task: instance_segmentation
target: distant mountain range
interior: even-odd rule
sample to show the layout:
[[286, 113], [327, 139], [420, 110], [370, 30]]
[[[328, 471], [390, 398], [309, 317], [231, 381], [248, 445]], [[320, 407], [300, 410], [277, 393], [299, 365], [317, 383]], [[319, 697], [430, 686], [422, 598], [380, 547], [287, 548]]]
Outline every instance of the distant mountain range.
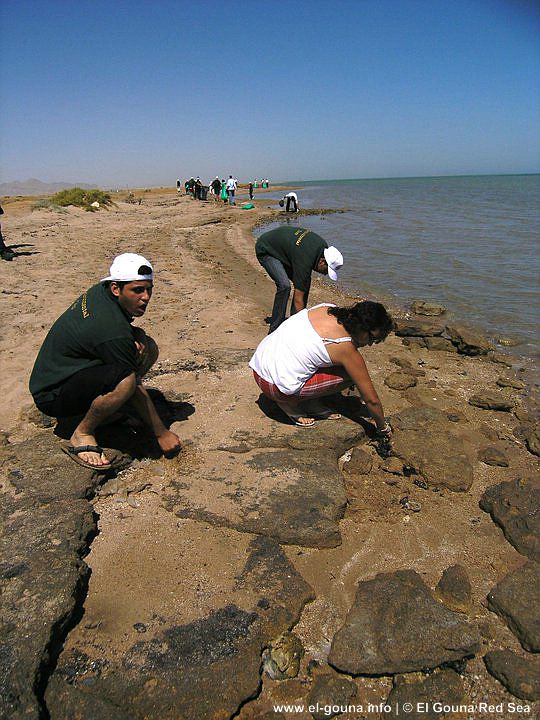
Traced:
[[75, 187], [79, 187], [89, 189], [97, 187], [95, 184], [93, 185], [82, 183], [59, 182], [53, 183], [46, 183], [34, 178], [31, 178], [25, 181], [16, 181], [5, 183], [0, 183], [0, 196], [17, 196], [46, 195], [53, 194], [63, 189]]

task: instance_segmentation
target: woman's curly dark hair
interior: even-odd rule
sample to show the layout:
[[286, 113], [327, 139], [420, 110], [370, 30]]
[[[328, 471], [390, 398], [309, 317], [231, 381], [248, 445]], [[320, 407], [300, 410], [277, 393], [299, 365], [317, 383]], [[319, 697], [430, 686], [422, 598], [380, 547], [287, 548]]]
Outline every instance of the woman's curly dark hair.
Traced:
[[353, 339], [357, 339], [360, 332], [365, 331], [378, 331], [382, 340], [386, 339], [388, 335], [394, 328], [394, 321], [385, 308], [381, 303], [370, 301], [362, 301], [350, 307], [332, 307], [328, 308], [328, 313], [336, 317], [337, 321], [344, 327]]

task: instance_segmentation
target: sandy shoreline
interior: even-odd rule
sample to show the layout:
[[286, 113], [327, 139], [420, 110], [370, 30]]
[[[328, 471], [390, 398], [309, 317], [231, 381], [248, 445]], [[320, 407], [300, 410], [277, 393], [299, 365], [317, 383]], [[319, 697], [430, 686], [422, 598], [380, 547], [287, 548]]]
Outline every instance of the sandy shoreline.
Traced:
[[[337, 471], [337, 461], [359, 428], [351, 419], [335, 426], [320, 424], [312, 438], [257, 405], [258, 392], [246, 365], [251, 353], [268, 329], [263, 320], [271, 306], [274, 288], [254, 258], [252, 226], [281, 216], [258, 194], [255, 211], [241, 211], [242, 193], [235, 209], [212, 202], [200, 203], [170, 191], [146, 193], [140, 206], [119, 201], [112, 210], [91, 214], [70, 207], [64, 212], [30, 211], [31, 200], [6, 203], [3, 227], [7, 243], [23, 254], [4, 266], [3, 313], [6, 321], [0, 348], [2, 359], [0, 426], [14, 452], [39, 440], [53, 457], [58, 441], [50, 428], [40, 428], [27, 391], [27, 380], [37, 351], [51, 323], [81, 291], [105, 275], [112, 255], [130, 250], [150, 257], [157, 273], [154, 296], [142, 324], [160, 345], [160, 360], [149, 384], [182, 410], [172, 427], [186, 443], [186, 451], [173, 462], [144, 457], [92, 500], [100, 528], [86, 560], [92, 571], [84, 601], [84, 617], [67, 636], [57, 669], [43, 692], [52, 718], [61, 717], [60, 702], [79, 702], [61, 676], [77, 656], [100, 660], [105, 668], [119, 667], [138, 641], [159, 640], [163, 625], [191, 626], [233, 604], [248, 614], [258, 605], [257, 584], [241, 584], [247, 558], [259, 537], [278, 543], [283, 559], [312, 589], [313, 599], [281, 620], [281, 631], [293, 627], [306, 650], [298, 677], [280, 681], [264, 676], [255, 698], [248, 692], [220, 710], [193, 712], [190, 717], [262, 718], [275, 702], [304, 701], [314, 681], [313, 663], [326, 670], [329, 647], [353, 602], [357, 583], [379, 574], [413, 568], [432, 589], [445, 569], [456, 563], [465, 567], [472, 586], [469, 620], [481, 630], [481, 648], [460, 675], [466, 697], [508, 702], [516, 699], [486, 671], [482, 658], [486, 651], [505, 646], [524, 655], [518, 642], [499, 617], [485, 607], [485, 597], [504, 576], [523, 565], [524, 559], [477, 504], [488, 486], [534, 475], [539, 465], [515, 430], [529, 413], [524, 389], [503, 390], [517, 402], [515, 413], [478, 409], [467, 402], [474, 393], [514, 374], [506, 366], [484, 359], [404, 344], [395, 336], [364, 354], [388, 416], [423, 408], [450, 416], [473, 476], [472, 486], [458, 493], [436, 485], [428, 490], [403, 473], [391, 474], [366, 438], [360, 443], [371, 464], [369, 472]], [[294, 463], [311, 444], [320, 455], [320, 484], [329, 495], [322, 505], [320, 526], [306, 521], [302, 495], [316, 498], [317, 479], [310, 485], [311, 464], [298, 472]], [[363, 702], [384, 702], [392, 687], [391, 677], [356, 676], [354, 683]], [[398, 391], [384, 383], [399, 367], [396, 361], [406, 359], [417, 372], [415, 385]], [[79, 680], [94, 678], [96, 683], [74, 685], [89, 700], [102, 681], [111, 698], [114, 673], [105, 669], [102, 673], [81, 672]], [[174, 717], [172, 711], [137, 709], [137, 691], [124, 708], [133, 717]], [[508, 466], [481, 463], [477, 453], [493, 445], [508, 459]], [[315, 281], [309, 304], [340, 296], [323, 283]], [[4, 462], [2, 492], [11, 494], [13, 462]], [[297, 501], [299, 518], [289, 519], [288, 513]], [[65, 459], [65, 481], [74, 470]], [[282, 717], [312, 717], [306, 712]]]

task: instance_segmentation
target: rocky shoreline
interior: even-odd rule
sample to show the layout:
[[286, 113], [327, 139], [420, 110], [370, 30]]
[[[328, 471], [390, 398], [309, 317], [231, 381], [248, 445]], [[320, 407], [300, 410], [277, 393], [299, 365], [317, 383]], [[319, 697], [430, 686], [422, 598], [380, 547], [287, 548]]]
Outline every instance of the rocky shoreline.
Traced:
[[[479, 717], [469, 708], [482, 702], [504, 708], [500, 717], [533, 717], [540, 697], [539, 543], [538, 419], [532, 397], [505, 357], [494, 352], [484, 338], [425, 314], [399, 318], [396, 336], [366, 352], [366, 361], [395, 430], [391, 448], [376, 442], [357, 395], [335, 400], [345, 419], [319, 423], [309, 432], [288, 425], [277, 409], [259, 398], [246, 363], [266, 328], [262, 320], [271, 302], [272, 286], [254, 260], [251, 226], [280, 217], [259, 198], [253, 211], [194, 201], [166, 191], [146, 196], [141, 206], [118, 202], [115, 210], [90, 216], [70, 208], [65, 214], [5, 205], [7, 242], [31, 248], [7, 268], [3, 297], [11, 323], [1, 348], [8, 372], [1, 385], [12, 410], [4, 410], [0, 451], [3, 528], [0, 585], [2, 594], [1, 711], [6, 718], [259, 718], [331, 718], [334, 705], [343, 719], [396, 717], [411, 702], [409, 717]], [[157, 268], [156, 291], [146, 325], [162, 351], [151, 380], [157, 405], [187, 444], [181, 457], [169, 462], [127, 427], [110, 427], [99, 440], [114, 442], [135, 460], [129, 468], [104, 482], [64, 458], [49, 422], [33, 411], [25, 393], [25, 382], [43, 332], [69, 299], [91, 283], [112, 254], [129, 249], [149, 254]], [[50, 267], [59, 265], [63, 293], [43, 304]], [[322, 283], [315, 283], [311, 302], [341, 297]], [[432, 704], [439, 701], [451, 709], [439, 713]], [[273, 708], [293, 704], [305, 709]]]

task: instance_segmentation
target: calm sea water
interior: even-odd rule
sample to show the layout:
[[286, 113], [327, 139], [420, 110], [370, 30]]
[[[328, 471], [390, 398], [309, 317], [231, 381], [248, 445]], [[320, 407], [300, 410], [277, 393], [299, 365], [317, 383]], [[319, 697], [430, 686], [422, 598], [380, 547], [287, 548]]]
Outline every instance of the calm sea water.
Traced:
[[[346, 261], [340, 273], [340, 285], [345, 290], [403, 307], [415, 299], [437, 302], [448, 308], [447, 318], [461, 321], [489, 335], [493, 339], [510, 338], [518, 345], [511, 350], [515, 354], [536, 361], [540, 358], [540, 342], [538, 338], [540, 245], [540, 175], [515, 175], [306, 182], [298, 183], [299, 202], [303, 208], [348, 208], [346, 213], [284, 218], [285, 222], [310, 228], [342, 251]], [[282, 192], [264, 196], [278, 201]], [[276, 224], [257, 229], [257, 235], [272, 227]]]

